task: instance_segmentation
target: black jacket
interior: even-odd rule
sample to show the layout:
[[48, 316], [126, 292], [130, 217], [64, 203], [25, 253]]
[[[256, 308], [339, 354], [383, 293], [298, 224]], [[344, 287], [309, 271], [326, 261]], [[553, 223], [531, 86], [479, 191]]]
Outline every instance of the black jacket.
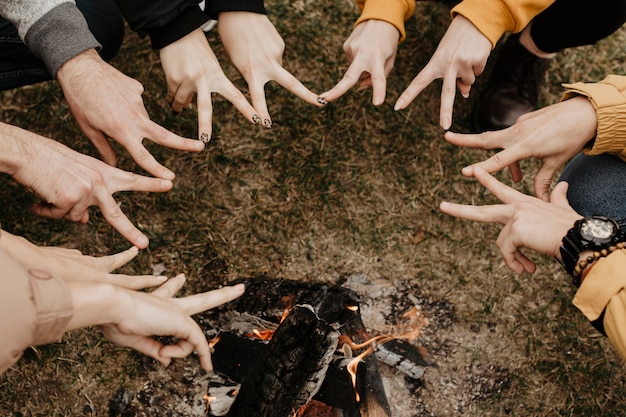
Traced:
[[116, 4], [124, 16], [132, 30], [142, 37], [149, 36], [153, 49], [160, 49], [180, 39], [201, 26], [210, 19], [217, 19], [220, 12], [231, 11], [246, 11], [265, 14], [264, 0], [206, 0], [204, 12], [199, 6], [200, 0], [116, 0]]

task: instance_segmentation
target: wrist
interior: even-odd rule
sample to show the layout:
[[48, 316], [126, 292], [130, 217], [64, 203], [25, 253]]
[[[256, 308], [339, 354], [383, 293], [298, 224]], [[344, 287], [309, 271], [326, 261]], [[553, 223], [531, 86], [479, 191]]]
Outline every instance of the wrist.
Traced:
[[114, 285], [97, 282], [84, 282], [70, 281], [66, 283], [70, 289], [74, 311], [74, 314], [68, 326], [68, 330], [76, 329], [91, 326], [120, 323], [124, 308], [119, 308], [125, 299], [122, 290]]

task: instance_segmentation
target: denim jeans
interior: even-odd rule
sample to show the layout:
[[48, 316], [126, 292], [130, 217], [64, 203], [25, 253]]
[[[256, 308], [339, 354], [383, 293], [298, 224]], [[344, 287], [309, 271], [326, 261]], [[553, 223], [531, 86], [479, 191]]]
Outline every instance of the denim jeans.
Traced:
[[[0, 90], [15, 88], [52, 79], [43, 62], [32, 54], [19, 37], [16, 28], [9, 22], [0, 17]], [[77, 0], [76, 4], [85, 17], [91, 31], [102, 47], [99, 53], [107, 61], [113, 58], [120, 48], [124, 35], [124, 23], [123, 18], [113, 0]]]
[[626, 162], [612, 155], [606, 154], [594, 156], [589, 156], [582, 154], [578, 154], [567, 164], [559, 180], [566, 181], [569, 185], [567, 196], [570, 204], [578, 213], [584, 216], [595, 215], [604, 215], [617, 221], [624, 230], [626, 230]]

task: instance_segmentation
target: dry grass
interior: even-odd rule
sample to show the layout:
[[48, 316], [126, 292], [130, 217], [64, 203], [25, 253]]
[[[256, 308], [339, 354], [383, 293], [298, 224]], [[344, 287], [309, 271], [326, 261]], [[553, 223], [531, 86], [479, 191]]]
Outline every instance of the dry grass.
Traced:
[[[425, 405], [420, 415], [438, 415], [612, 416], [622, 414], [626, 404], [626, 377], [622, 361], [570, 303], [573, 293], [568, 280], [552, 260], [534, 256], [541, 267], [535, 275], [514, 276], [503, 264], [494, 243], [499, 227], [456, 220], [441, 214], [436, 207], [442, 199], [483, 204], [494, 200], [477, 183], [459, 176], [460, 168], [487, 155], [484, 151], [458, 149], [446, 143], [437, 125], [440, 83], [429, 87], [405, 112], [393, 112], [393, 101], [427, 61], [448, 24], [448, 11], [440, 4], [424, 2], [408, 25], [409, 39], [401, 45], [384, 106], [371, 106], [371, 92], [352, 92], [322, 109], [312, 108], [272, 83], [266, 90], [274, 127], [270, 130], [251, 126], [220, 96], [214, 96], [214, 137], [204, 152], [198, 156], [152, 146], [155, 156], [178, 174], [174, 190], [166, 194], [117, 194], [124, 212], [151, 237], [150, 248], [122, 270], [134, 273], [150, 273], [156, 265], [163, 265], [170, 276], [184, 271], [189, 279], [187, 292], [213, 288], [234, 278], [262, 274], [297, 279], [331, 281], [348, 272], [411, 282], [428, 298], [454, 305], [454, 323], [439, 334], [441, 345], [430, 349], [438, 367], [427, 370], [424, 385], [416, 393]], [[145, 375], [145, 364], [137, 355], [106, 342], [95, 329], [69, 333], [61, 342], [26, 352], [20, 363], [0, 378], [0, 414], [10, 416], [108, 415], [108, 402], [118, 388], [136, 389]], [[298, 1], [269, 1], [270, 17], [288, 45], [284, 65], [314, 91], [323, 92], [340, 79], [346, 67], [341, 47], [357, 14], [351, 0]], [[43, 245], [73, 246], [95, 256], [125, 249], [129, 244], [94, 211], [88, 226], [37, 218], [27, 210], [34, 197], [4, 176], [1, 190], [4, 209], [0, 215], [3, 228]], [[49, 83], [2, 94], [2, 120], [34, 130], [92, 155], [94, 151], [77, 128], [56, 84]], [[129, 32], [125, 46], [113, 64], [145, 85], [145, 103], [153, 120], [186, 137], [196, 137], [196, 113], [190, 110], [175, 118], [164, 102], [165, 87], [157, 56], [144, 41]], [[599, 80], [607, 73], [626, 73], [625, 33], [624, 29], [595, 46], [562, 52], [552, 67], [543, 99], [546, 104], [558, 100], [562, 82]], [[471, 102], [458, 100], [453, 129], [467, 130]], [[245, 84], [227, 63], [215, 32], [208, 35], [228, 74], [245, 90]], [[506, 379], [507, 385], [497, 392], [478, 385], [476, 376]], [[120, 150], [122, 168], [138, 170]], [[415, 245], [411, 238], [424, 226], [425, 240]], [[528, 173], [536, 166], [532, 161], [524, 164]], [[528, 181], [518, 187], [528, 192]]]

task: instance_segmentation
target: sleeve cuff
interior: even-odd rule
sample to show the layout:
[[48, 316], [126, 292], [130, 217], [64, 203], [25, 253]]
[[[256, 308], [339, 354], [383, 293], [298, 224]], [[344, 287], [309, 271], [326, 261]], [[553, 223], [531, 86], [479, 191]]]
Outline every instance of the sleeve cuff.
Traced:
[[367, 20], [372, 20], [372, 19], [385, 21], [395, 26], [400, 33], [400, 42], [406, 39], [406, 31], [404, 22], [411, 17], [415, 10], [415, 2], [403, 0], [390, 0], [380, 1], [371, 0], [364, 3], [361, 15], [356, 22], [355, 26]]
[[228, 12], [239, 11], [256, 13], [261, 14], [266, 14], [266, 10], [264, 6], [264, 0], [213, 0], [206, 3], [204, 11], [211, 19], [218, 20], [218, 16], [220, 12]]
[[617, 294], [626, 287], [626, 276], [623, 272], [623, 268], [626, 263], [626, 250], [619, 250], [604, 258], [598, 260], [582, 283], [573, 300], [573, 304], [591, 321], [598, 319], [613, 296]]
[[184, 37], [195, 30], [199, 28], [209, 20], [209, 17], [198, 7], [187, 9], [163, 26], [153, 31], [148, 32], [151, 42], [152, 48], [156, 50], [163, 48], [176, 41]]
[[25, 43], [35, 56], [41, 59], [54, 79], [58, 69], [67, 61], [85, 51], [93, 48], [100, 50], [101, 46], [91, 32], [83, 15], [73, 3], [64, 3], [52, 9], [30, 27], [24, 38]]

